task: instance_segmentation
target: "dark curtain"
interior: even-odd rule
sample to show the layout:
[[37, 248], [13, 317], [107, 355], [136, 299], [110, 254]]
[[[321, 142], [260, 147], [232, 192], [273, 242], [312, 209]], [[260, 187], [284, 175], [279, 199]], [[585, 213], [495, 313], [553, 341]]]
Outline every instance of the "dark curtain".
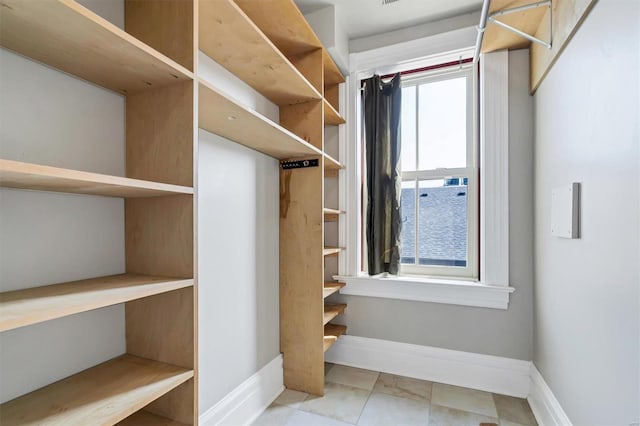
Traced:
[[396, 74], [389, 82], [383, 82], [379, 76], [374, 76], [364, 81], [363, 104], [363, 123], [366, 159], [367, 206], [365, 231], [368, 256], [368, 275], [376, 275], [384, 272], [398, 274], [400, 255], [399, 251], [401, 224], [400, 207], [400, 137], [401, 88], [400, 81], [400, 74]]

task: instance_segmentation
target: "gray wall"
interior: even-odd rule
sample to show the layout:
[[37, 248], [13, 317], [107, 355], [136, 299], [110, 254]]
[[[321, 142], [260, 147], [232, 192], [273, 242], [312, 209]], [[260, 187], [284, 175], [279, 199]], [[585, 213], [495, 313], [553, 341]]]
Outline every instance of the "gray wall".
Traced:
[[[574, 424], [628, 424], [640, 421], [640, 322], [639, 289], [640, 285], [639, 132], [640, 111], [639, 107], [640, 3], [634, 0], [608, 0], [598, 2], [535, 95], [536, 117], [535, 168], [535, 364]], [[582, 185], [581, 239], [569, 240], [552, 237], [550, 230], [551, 192], [553, 187], [579, 181]]]
[[[198, 251], [199, 321], [199, 386], [200, 414], [204, 413], [229, 393], [279, 354], [279, 164], [277, 160], [200, 129], [198, 161]], [[201, 53], [200, 62], [201, 74], [220, 89], [273, 119], [278, 120], [278, 108]]]
[[510, 138], [509, 154], [510, 168], [509, 176], [510, 238], [510, 285], [516, 288], [511, 298], [508, 310], [500, 310], [441, 304], [339, 295], [334, 298], [349, 304], [343, 319], [348, 326], [348, 333], [352, 335], [514, 358], [525, 360], [532, 360], [532, 335], [533, 215], [533, 101], [528, 92], [528, 50], [510, 52], [509, 59], [509, 80]]

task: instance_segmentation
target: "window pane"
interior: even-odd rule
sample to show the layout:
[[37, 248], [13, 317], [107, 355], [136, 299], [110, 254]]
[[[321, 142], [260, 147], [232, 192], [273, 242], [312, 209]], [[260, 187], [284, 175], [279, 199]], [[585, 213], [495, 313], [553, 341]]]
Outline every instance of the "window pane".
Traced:
[[467, 183], [465, 178], [451, 178], [447, 179], [421, 180], [418, 184], [418, 264], [432, 266], [454, 266], [465, 267], [467, 263]]
[[466, 167], [466, 139], [467, 135], [466, 98], [466, 77], [463, 77], [424, 84], [419, 86], [419, 170], [425, 170], [443, 168], [451, 168]]
[[400, 253], [401, 263], [406, 264], [415, 264], [415, 233], [416, 229], [415, 214], [415, 203], [416, 199], [415, 194], [416, 181], [402, 181], [401, 204], [401, 217], [402, 221], [401, 240]]
[[406, 171], [415, 171], [417, 166], [416, 157], [416, 86], [412, 86], [402, 88], [401, 123], [401, 170]]

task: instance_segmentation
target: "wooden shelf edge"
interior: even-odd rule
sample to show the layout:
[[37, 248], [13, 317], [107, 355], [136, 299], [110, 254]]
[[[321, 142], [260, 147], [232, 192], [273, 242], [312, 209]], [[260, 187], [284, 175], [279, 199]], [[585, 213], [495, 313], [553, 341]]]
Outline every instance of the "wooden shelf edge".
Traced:
[[0, 405], [3, 425], [8, 426], [27, 424], [114, 424], [124, 419], [193, 377], [194, 371], [160, 362], [125, 354]]
[[0, 187], [19, 189], [35, 190], [105, 196], [131, 198], [154, 197], [181, 194], [193, 194], [193, 188], [189, 187], [102, 174], [8, 160], [0, 159]]
[[326, 352], [337, 340], [341, 335], [345, 334], [347, 330], [347, 326], [336, 324], [331, 324], [329, 323], [324, 326], [324, 337], [323, 342], [324, 352]]
[[121, 421], [116, 424], [118, 426], [187, 426], [187, 425], [165, 417], [154, 414], [145, 410], [141, 410]]
[[323, 155], [320, 150], [290, 131], [255, 111], [246, 107], [216, 88], [200, 76], [198, 80], [199, 86], [199, 126], [203, 129], [241, 144], [262, 153], [281, 160], [310, 155]]
[[12, 291], [0, 293], [0, 332], [92, 310], [183, 288], [193, 286], [193, 279], [184, 279], [148, 276], [132, 274], [115, 275]]
[[339, 220], [340, 215], [346, 213], [343, 211], [334, 209], [324, 208], [323, 211], [324, 217], [324, 221], [327, 222], [335, 222]]
[[323, 99], [324, 111], [324, 117], [325, 125], [336, 125], [345, 124], [346, 122], [345, 120], [327, 99]]
[[324, 320], [323, 325], [325, 325], [340, 314], [343, 314], [347, 306], [346, 304], [324, 304], [324, 313], [323, 318]]
[[324, 166], [325, 170], [336, 171], [346, 168], [341, 163], [326, 153], [323, 154], [324, 158]]
[[323, 288], [323, 298], [325, 298], [337, 292], [346, 285], [344, 283], [336, 282], [325, 282]]
[[[1, 42], [3, 46], [20, 54], [111, 90], [124, 94], [154, 89], [180, 81], [193, 80], [194, 74], [184, 67], [73, 0], [44, 1], [3, 0], [4, 9], [0, 16]], [[97, 66], [87, 66], [88, 62], [97, 63]], [[119, 66], [123, 63], [132, 64], [126, 67]]]

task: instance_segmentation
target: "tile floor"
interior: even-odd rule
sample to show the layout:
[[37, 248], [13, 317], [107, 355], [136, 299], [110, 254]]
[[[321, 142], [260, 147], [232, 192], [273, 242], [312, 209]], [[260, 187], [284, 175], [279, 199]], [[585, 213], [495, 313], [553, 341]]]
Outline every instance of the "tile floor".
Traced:
[[325, 370], [326, 380], [324, 397], [316, 397], [298, 391], [285, 390], [274, 402], [253, 424], [260, 426], [322, 426], [377, 425], [385, 426], [398, 425], [470, 425], [491, 424], [503, 426], [537, 425], [527, 400], [454, 386], [326, 363]]

